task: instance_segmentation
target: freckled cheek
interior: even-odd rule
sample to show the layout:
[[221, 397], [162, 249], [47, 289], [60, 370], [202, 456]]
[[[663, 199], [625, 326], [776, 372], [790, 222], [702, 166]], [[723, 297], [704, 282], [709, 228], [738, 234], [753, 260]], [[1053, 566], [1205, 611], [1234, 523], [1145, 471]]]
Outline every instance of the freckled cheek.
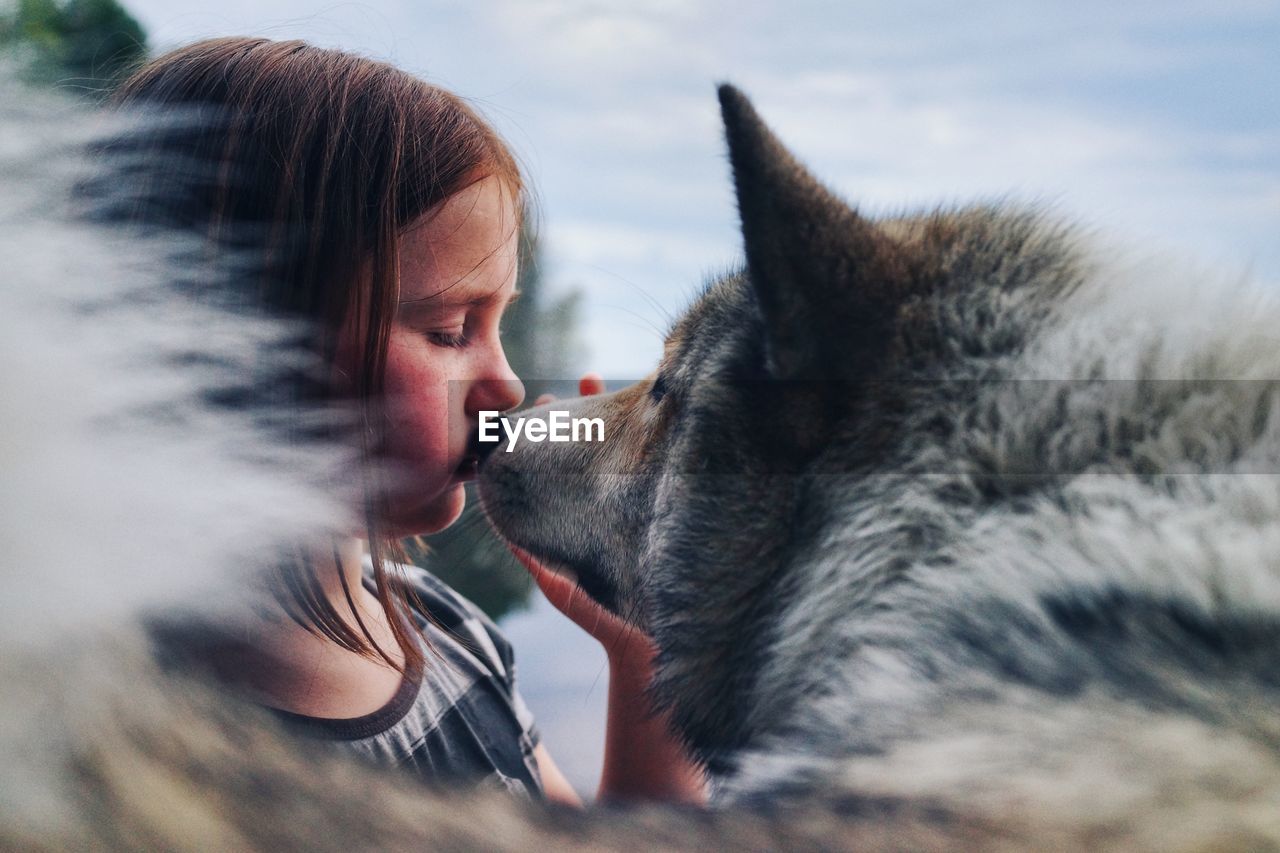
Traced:
[[394, 346], [389, 350], [385, 380], [388, 420], [388, 456], [414, 466], [419, 476], [449, 476], [465, 446], [466, 429], [461, 410], [463, 402], [451, 398], [459, 397], [457, 383], [450, 383], [421, 350]]

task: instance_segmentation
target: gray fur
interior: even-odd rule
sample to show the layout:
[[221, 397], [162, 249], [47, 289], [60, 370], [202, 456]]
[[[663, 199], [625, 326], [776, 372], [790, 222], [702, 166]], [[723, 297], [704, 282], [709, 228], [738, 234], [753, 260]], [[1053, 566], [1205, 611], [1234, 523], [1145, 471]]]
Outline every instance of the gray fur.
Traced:
[[[721, 805], [789, 801], [840, 792], [852, 802], [892, 800], [1100, 838], [1129, 837], [1157, 846], [1280, 836], [1280, 345], [1280, 305], [1273, 296], [1209, 277], [1148, 271], [1049, 215], [1000, 204], [874, 221], [839, 203], [788, 155], [739, 93], [725, 86], [721, 94], [745, 237], [747, 271], [713, 283], [673, 330], [657, 374], [636, 388], [568, 404], [576, 416], [605, 417], [610, 446], [539, 445], [491, 457], [481, 475], [486, 506], [506, 537], [552, 559], [566, 557], [587, 588], [652, 633], [661, 650], [654, 693], [718, 779]], [[522, 503], [503, 487], [516, 482], [538, 503]]]

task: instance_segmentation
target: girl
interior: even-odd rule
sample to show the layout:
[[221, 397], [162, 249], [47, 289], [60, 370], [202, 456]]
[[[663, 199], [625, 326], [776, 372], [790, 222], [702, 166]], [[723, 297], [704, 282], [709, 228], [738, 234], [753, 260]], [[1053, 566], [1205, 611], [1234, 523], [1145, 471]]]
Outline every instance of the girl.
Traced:
[[[279, 713], [290, 725], [388, 765], [406, 765], [429, 781], [484, 780], [559, 802], [579, 802], [541, 742], [515, 685], [511, 649], [496, 627], [472, 605], [422, 570], [405, 566], [399, 538], [441, 530], [458, 518], [476, 462], [470, 443], [479, 411], [512, 409], [524, 398], [499, 341], [499, 319], [515, 295], [517, 239], [527, 197], [517, 163], [493, 130], [457, 97], [383, 63], [298, 42], [232, 38], [201, 42], [161, 56], [125, 81], [116, 97], [120, 105], [156, 109], [166, 120], [150, 127], [140, 162], [148, 209], [196, 229], [213, 254], [249, 253], [258, 263], [249, 302], [308, 321], [314, 349], [330, 367], [319, 390], [300, 388], [297, 394], [356, 401], [361, 419], [363, 534], [309, 545], [279, 571], [277, 596], [285, 618], [261, 618], [236, 642], [221, 640], [207, 658], [218, 676]], [[701, 778], [644, 699], [652, 654], [650, 645], [525, 555], [519, 555], [554, 604], [605, 644], [610, 663], [609, 719], [600, 797], [637, 796], [701, 802]], [[599, 379], [586, 378], [581, 392], [599, 391]]]

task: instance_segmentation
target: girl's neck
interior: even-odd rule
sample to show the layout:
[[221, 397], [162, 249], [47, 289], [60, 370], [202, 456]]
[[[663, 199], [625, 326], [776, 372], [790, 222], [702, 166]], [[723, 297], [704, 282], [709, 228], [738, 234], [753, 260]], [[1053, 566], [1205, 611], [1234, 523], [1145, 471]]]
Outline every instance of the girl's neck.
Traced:
[[[363, 558], [365, 547], [363, 540], [353, 537], [336, 539], [326, 545], [312, 548], [308, 553], [311, 565], [315, 567], [316, 577], [326, 597], [345, 618], [350, 618], [351, 614], [346, 599], [347, 590], [358, 601], [356, 590], [363, 590]], [[342, 588], [345, 581], [346, 591]]]
[[[305, 715], [328, 718], [350, 718], [378, 710], [395, 695], [402, 681], [401, 673], [381, 659], [371, 659], [343, 648], [324, 636], [311, 632], [284, 615], [257, 619], [245, 627], [245, 641], [219, 650], [215, 664], [218, 676], [249, 693], [262, 704]], [[363, 585], [363, 542], [354, 538], [314, 548], [309, 555], [319, 583], [334, 610], [358, 632], [362, 623], [376, 644], [401, 667], [404, 659], [382, 605]]]

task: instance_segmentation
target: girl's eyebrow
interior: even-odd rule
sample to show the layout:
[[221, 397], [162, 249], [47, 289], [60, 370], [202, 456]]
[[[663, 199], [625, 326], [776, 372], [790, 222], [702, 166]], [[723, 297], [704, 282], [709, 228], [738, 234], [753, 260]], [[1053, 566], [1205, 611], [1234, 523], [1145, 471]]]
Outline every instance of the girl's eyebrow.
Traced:
[[[413, 299], [401, 299], [398, 304], [403, 307], [441, 308], [480, 307], [497, 302], [496, 295], [492, 294], [467, 300], [449, 300], [447, 291], [442, 293], [434, 294], [430, 296]], [[517, 301], [522, 295], [522, 291], [513, 290], [506, 302], [504, 307], [508, 307]]]

